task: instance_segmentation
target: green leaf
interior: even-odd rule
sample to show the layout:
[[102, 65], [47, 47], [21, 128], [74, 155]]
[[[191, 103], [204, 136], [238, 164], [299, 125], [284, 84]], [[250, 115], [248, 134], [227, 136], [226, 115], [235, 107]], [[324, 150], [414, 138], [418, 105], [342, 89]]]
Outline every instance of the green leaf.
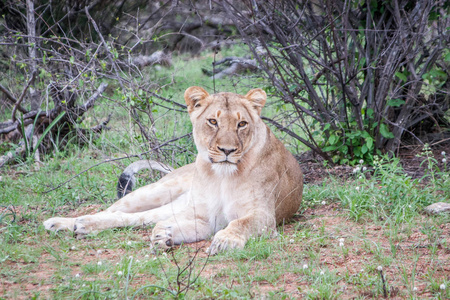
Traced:
[[366, 143], [367, 147], [369, 150], [373, 149], [373, 138], [369, 137], [371, 138], [366, 138]]
[[331, 135], [329, 139], [329, 141], [330, 145], [334, 145], [338, 142], [339, 138], [339, 137], [335, 135]]
[[407, 76], [404, 74], [400, 72], [396, 72], [395, 75], [396, 76], [400, 79], [405, 82], [407, 81]]
[[75, 59], [74, 56], [71, 56], [69, 61], [70, 61], [71, 64], [74, 64]]
[[361, 147], [361, 151], [363, 155], [364, 154], [368, 152], [368, 148], [366, 144], [365, 144]]
[[389, 131], [388, 126], [386, 124], [382, 123], [380, 126], [380, 132], [381, 134], [384, 138], [389, 139], [394, 138], [394, 137], [393, 133]]
[[333, 146], [328, 146], [323, 148], [322, 150], [325, 152], [333, 151], [337, 149], [337, 146], [335, 145], [331, 145]]
[[445, 61], [450, 62], [450, 52], [446, 54], [444, 58]]

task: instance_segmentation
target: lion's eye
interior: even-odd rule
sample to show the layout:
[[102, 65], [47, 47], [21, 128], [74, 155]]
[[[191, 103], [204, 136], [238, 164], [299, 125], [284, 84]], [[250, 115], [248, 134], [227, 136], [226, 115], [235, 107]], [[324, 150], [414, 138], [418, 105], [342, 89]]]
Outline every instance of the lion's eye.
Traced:
[[246, 121], [242, 121], [238, 123], [238, 127], [241, 128], [246, 126], [247, 124], [247, 122]]
[[208, 122], [212, 125], [216, 126], [217, 124], [217, 120], [213, 119], [208, 119]]

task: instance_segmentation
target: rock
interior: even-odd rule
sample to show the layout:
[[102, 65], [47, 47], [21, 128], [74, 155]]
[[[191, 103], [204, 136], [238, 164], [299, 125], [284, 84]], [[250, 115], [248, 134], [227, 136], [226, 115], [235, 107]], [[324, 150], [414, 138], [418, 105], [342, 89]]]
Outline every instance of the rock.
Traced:
[[450, 213], [450, 203], [439, 202], [430, 205], [424, 208], [425, 212], [426, 212], [429, 214], [437, 214], [446, 213]]

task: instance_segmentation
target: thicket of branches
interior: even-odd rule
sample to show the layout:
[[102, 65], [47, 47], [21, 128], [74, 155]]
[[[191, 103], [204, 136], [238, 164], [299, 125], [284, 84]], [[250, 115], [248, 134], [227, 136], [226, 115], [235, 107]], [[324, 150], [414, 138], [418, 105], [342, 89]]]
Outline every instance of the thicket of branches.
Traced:
[[369, 163], [376, 152], [397, 152], [402, 140], [413, 138], [417, 143], [430, 142], [430, 133], [442, 133], [434, 137], [442, 140], [449, 130], [450, 52], [450, 34], [449, 1], [418, 0], [414, 1], [310, 1], [285, 0], [281, 1], [252, 1], [245, 1], [244, 7], [231, 1], [221, 2], [249, 46], [263, 73], [273, 84], [274, 91], [281, 99], [279, 105], [285, 104], [285, 109], [271, 122], [327, 159], [342, 163], [355, 162], [363, 159]]
[[219, 44], [218, 37], [231, 31], [207, 1], [195, 5], [190, 1], [146, 1], [108, 0], [86, 1], [47, 1], [41, 0], [9, 1], [0, 3], [0, 71], [7, 76], [0, 78], [0, 107], [10, 115], [11, 119], [0, 123], [0, 141], [20, 142], [20, 147], [0, 159], [0, 167], [15, 157], [31, 157], [39, 160], [39, 152], [48, 152], [65, 144], [67, 140], [75, 137], [78, 141], [86, 142], [106, 127], [110, 118], [96, 119], [96, 124], [86, 124], [84, 114], [95, 105], [97, 99], [105, 98], [111, 101], [110, 105], [122, 107], [128, 111], [137, 133], [148, 146], [148, 152], [159, 153], [161, 146], [168, 144], [157, 139], [152, 128], [154, 120], [152, 110], [155, 105], [183, 110], [184, 106], [158, 95], [159, 83], [147, 79], [147, 73], [141, 71], [144, 66], [156, 64], [170, 67], [172, 51], [190, 51], [197, 52]]
[[[272, 1], [150, 1], [112, 0], [80, 1], [8, 0], [0, 3], [0, 70], [5, 76], [0, 79], [0, 107], [8, 111], [11, 119], [0, 123], [0, 139], [14, 142], [21, 141], [21, 145], [16, 151], [17, 156], [30, 156], [53, 149], [72, 136], [83, 142], [107, 127], [108, 117], [86, 124], [84, 114], [95, 105], [98, 98], [105, 98], [128, 111], [136, 130], [148, 147], [148, 151], [158, 154], [159, 148], [169, 142], [159, 141], [153, 130], [154, 119], [152, 110], [155, 105], [170, 109], [184, 109], [183, 105], [160, 96], [158, 83], [148, 79], [142, 67], [157, 63], [170, 66], [172, 52], [189, 51], [195, 53], [207, 49], [213, 49], [232, 40], [224, 38], [235, 32], [250, 48], [253, 57], [229, 57], [219, 62], [230, 62], [231, 67], [212, 76], [223, 77], [245, 69], [258, 70], [273, 83], [265, 89], [275, 95], [278, 111], [276, 117], [264, 119], [309, 147], [329, 161], [351, 163], [362, 160], [370, 162], [375, 153], [397, 151], [405, 139], [420, 143], [448, 137], [449, 121], [449, 94], [450, 36], [449, 1], [433, 1], [429, 0], [381, 2], [373, 1], [300, 1], [294, 0]], [[0, 165], [10, 160], [14, 154], [0, 158]], [[171, 141], [183, 137], [172, 136]]]

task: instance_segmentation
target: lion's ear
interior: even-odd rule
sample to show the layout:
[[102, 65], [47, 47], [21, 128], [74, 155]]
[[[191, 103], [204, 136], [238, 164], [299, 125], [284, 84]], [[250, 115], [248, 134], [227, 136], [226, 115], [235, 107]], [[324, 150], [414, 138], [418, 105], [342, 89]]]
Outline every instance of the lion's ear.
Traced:
[[258, 112], [258, 114], [261, 114], [261, 110], [264, 106], [266, 102], [267, 96], [264, 90], [257, 88], [258, 89], [253, 89], [248, 92], [245, 96], [249, 101], [251, 101], [254, 107]]
[[188, 112], [190, 113], [196, 108], [201, 106], [201, 101], [210, 95], [203, 89], [203, 88], [195, 86], [193, 86], [188, 88], [185, 92], [184, 97], [188, 108]]

